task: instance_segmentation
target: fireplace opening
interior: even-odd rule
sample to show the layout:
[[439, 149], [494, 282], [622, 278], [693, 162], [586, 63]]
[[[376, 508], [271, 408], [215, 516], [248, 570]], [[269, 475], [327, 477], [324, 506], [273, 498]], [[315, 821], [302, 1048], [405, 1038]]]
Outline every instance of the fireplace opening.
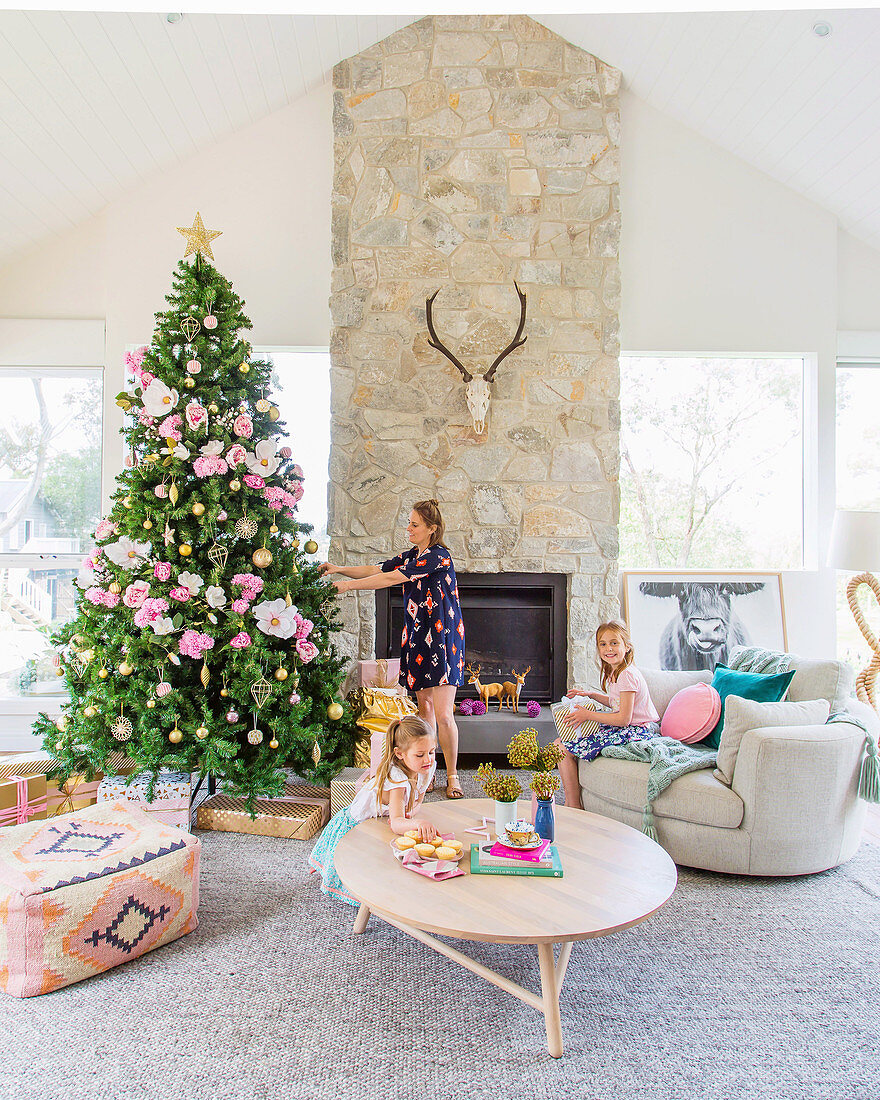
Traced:
[[[512, 670], [520, 672], [531, 666], [521, 691], [521, 703], [533, 699], [544, 705], [560, 698], [567, 688], [567, 578], [564, 574], [540, 573], [458, 573], [457, 578], [465, 630], [465, 659], [474, 668], [481, 666], [480, 679], [483, 684], [513, 679]], [[399, 657], [404, 614], [402, 585], [376, 591], [376, 658]], [[479, 694], [475, 687], [466, 683], [457, 691], [457, 698], [476, 698]]]

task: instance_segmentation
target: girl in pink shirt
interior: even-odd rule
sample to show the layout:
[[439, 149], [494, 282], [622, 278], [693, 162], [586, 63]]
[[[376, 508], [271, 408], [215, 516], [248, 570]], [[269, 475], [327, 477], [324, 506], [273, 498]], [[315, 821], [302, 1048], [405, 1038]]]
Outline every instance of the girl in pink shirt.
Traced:
[[[634, 652], [628, 631], [621, 623], [601, 623], [596, 632], [596, 645], [601, 667], [601, 683], [604, 693], [573, 689], [568, 692], [568, 697], [583, 696], [609, 709], [600, 711], [587, 707], [576, 707], [560, 721], [573, 733], [571, 739], [561, 738], [557, 743], [564, 753], [559, 765], [564, 787], [566, 806], [581, 809], [578, 760], [594, 760], [604, 747], [660, 736], [659, 715], [651, 699], [645, 679], [633, 663]], [[578, 729], [585, 722], [599, 722], [597, 731], [583, 734]]]

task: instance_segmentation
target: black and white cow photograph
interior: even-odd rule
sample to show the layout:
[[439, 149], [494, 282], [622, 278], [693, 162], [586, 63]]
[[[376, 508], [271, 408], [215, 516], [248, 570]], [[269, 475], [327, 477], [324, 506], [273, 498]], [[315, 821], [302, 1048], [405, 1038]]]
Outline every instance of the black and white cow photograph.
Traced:
[[751, 645], [773, 650], [785, 650], [786, 640], [781, 581], [780, 574], [648, 573], [625, 572], [623, 576], [623, 615], [632, 636], [636, 663], [643, 667], [670, 670], [713, 670], [717, 664], [728, 664], [731, 652], [736, 646]]

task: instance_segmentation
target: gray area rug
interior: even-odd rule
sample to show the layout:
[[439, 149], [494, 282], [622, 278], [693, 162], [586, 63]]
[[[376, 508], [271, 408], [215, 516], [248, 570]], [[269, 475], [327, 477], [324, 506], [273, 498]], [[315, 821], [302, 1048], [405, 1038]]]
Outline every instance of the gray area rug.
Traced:
[[[326, 900], [306, 872], [311, 843], [203, 832], [200, 927], [191, 935], [99, 977], [43, 997], [21, 1000], [0, 995], [0, 1096], [5, 1100], [166, 1100], [178, 1097], [200, 1100], [416, 1100], [453, 1097], [495, 1100], [877, 1100], [880, 1090], [877, 1029], [880, 980], [880, 848], [866, 845], [842, 868], [804, 879], [745, 879], [684, 870], [672, 900], [647, 923], [607, 938], [575, 944], [561, 999], [565, 1054], [558, 1062], [547, 1055], [542, 1015], [373, 917], [363, 937], [350, 935], [355, 909]], [[461, 943], [462, 950], [537, 991], [540, 984], [535, 948]], [[466, 795], [478, 794], [470, 775], [461, 775]]]

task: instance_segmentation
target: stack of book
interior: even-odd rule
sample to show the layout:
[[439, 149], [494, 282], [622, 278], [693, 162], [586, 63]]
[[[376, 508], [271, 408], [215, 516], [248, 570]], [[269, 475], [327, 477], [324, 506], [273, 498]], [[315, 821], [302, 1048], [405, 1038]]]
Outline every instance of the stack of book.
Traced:
[[513, 848], [496, 841], [492, 843], [472, 844], [471, 849], [470, 870], [472, 874], [536, 876], [560, 878], [564, 876], [557, 849], [545, 840], [539, 847], [529, 850]]

